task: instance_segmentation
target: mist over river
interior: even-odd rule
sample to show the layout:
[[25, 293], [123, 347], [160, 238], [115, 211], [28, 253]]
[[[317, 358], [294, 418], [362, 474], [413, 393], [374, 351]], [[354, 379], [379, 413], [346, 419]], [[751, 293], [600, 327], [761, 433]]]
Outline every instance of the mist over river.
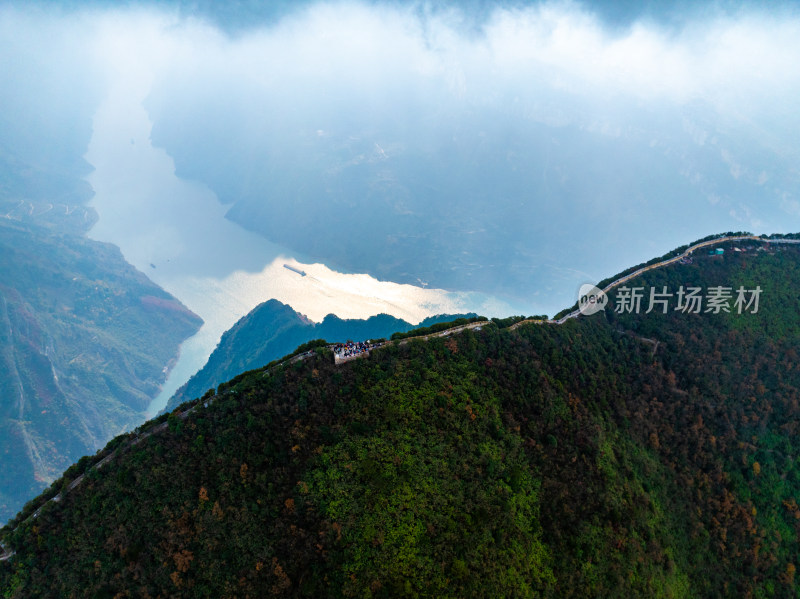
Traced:
[[[225, 331], [262, 301], [275, 297], [318, 323], [330, 312], [342, 318], [364, 318], [384, 312], [415, 324], [429, 315], [472, 311], [491, 316], [505, 316], [526, 310], [483, 294], [454, 292], [379, 281], [365, 274], [342, 274], [249, 232], [225, 218], [226, 208], [206, 186], [178, 178], [168, 153], [150, 144], [151, 123], [143, 102], [148, 88], [146, 78], [131, 77], [118, 81], [94, 116], [93, 135], [85, 157], [95, 169], [87, 179], [96, 192], [91, 204], [100, 217], [88, 236], [118, 245], [127, 260], [205, 320], [199, 332], [183, 344], [180, 355], [158, 397], [153, 400], [147, 412], [152, 416], [164, 407], [169, 397], [203, 365]], [[284, 267], [284, 263], [306, 272], [306, 277]]]

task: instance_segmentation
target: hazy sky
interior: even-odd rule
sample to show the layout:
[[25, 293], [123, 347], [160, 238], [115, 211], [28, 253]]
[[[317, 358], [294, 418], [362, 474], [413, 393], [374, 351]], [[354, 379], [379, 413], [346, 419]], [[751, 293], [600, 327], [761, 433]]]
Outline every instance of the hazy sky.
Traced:
[[[474, 1], [454, 9], [443, 3], [310, 2], [261, 10], [239, 1], [238, 12], [209, 3], [158, 3], [114, 9], [97, 2], [66, 9], [56, 2], [29, 6], [6, 4], [0, 11], [0, 144], [32, 162], [55, 162], [83, 155], [91, 133], [91, 116], [109, 92], [123, 84], [141, 95], [154, 123], [154, 140], [175, 157], [178, 171], [209, 184], [226, 203], [245, 196], [275, 203], [290, 201], [265, 179], [271, 165], [286, 169], [305, 160], [326, 176], [366, 165], [380, 177], [381, 162], [423, 151], [436, 156], [476, 148], [477, 162], [498, 155], [509, 173], [517, 169], [537, 171], [533, 192], [514, 204], [516, 210], [541, 211], [570, 244], [588, 234], [591, 221], [619, 237], [621, 230], [642, 230], [623, 256], [615, 246], [612, 259], [573, 263], [587, 251], [581, 247], [562, 261], [527, 238], [522, 223], [513, 243], [534, 260], [552, 266], [559, 276], [538, 275], [549, 290], [561, 280], [571, 287], [575, 277], [595, 279], [696, 237], [733, 228], [762, 232], [799, 230], [799, 184], [800, 15], [793, 4], [751, 3], [493, 3]], [[443, 191], [426, 198], [423, 207], [399, 195], [385, 214], [418, 214], [459, 209], [459, 193]], [[631, 193], [629, 175], [617, 177], [605, 149], [614, 148], [622, 162], [651, 151], [657, 159], [637, 166], [641, 190]], [[675, 179], [676, 187], [649, 204], [639, 198], [649, 177], [658, 188]], [[669, 211], [673, 203], [679, 215], [659, 228], [653, 217]], [[316, 155], [308, 155], [310, 136], [324, 144]], [[587, 138], [595, 145], [589, 158], [580, 153]], [[575, 185], [584, 166], [591, 185]], [[538, 135], [535, 148], [519, 132]], [[567, 214], [553, 211], [562, 200]], [[558, 194], [570, 188], [569, 202]], [[482, 209], [495, 208], [490, 197]]]
[[[0, 73], [4, 131], [23, 128], [32, 139], [38, 133], [60, 133], [61, 119], [82, 108], [93, 109], [114, 78], [143, 78], [182, 96], [166, 98], [192, 111], [194, 95], [213, 96], [225, 109], [254, 108], [252, 120], [266, 117], [257, 105], [323, 113], [351, 103], [380, 110], [385, 100], [390, 107], [405, 105], [427, 109], [440, 102], [469, 102], [473, 106], [505, 99], [525, 103], [543, 119], [584, 120], [603, 117], [622, 126], [626, 106], [664, 103], [675, 107], [702, 100], [730, 123], [756, 128], [781, 152], [795, 153], [798, 118], [794, 103], [800, 90], [800, 17], [792, 4], [765, 3], [717, 4], [683, 4], [696, 7], [680, 21], [661, 3], [645, 3], [640, 11], [632, 8], [635, 3], [600, 3], [588, 8], [578, 3], [536, 3], [526, 8], [489, 9], [484, 1], [465, 4], [480, 7], [479, 29], [460, 9], [433, 9], [426, 3], [382, 3], [322, 2], [302, 4], [279, 20], [229, 35], [201, 17], [191, 17], [168, 2], [161, 8], [102, 9], [102, 3], [89, 3], [90, 9], [57, 9], [58, 2], [19, 6], [6, 2], [0, 12]], [[545, 103], [552, 97], [594, 105], [594, 115], [568, 106], [549, 114]], [[639, 13], [645, 20], [608, 26], [610, 15], [625, 23]], [[73, 123], [74, 133], [86, 136], [86, 120]]]
[[[106, 68], [163, 75], [180, 71], [200, 85], [215, 86], [238, 81], [231, 93], [280, 81], [284, 87], [314, 78], [320, 87], [353, 85], [385, 89], [393, 81], [422, 83], [431, 78], [447, 80], [453, 93], [483, 96], [494, 86], [526, 83], [521, 90], [567, 90], [582, 95], [603, 94], [603, 99], [624, 97], [682, 102], [700, 98], [740, 116], [757, 116], [777, 100], [784, 111], [798, 85], [798, 12], [792, 4], [770, 3], [722, 3], [684, 3], [686, 11], [669, 10], [670, 3], [643, 3], [639, 11], [632, 7], [641, 3], [535, 3], [523, 8], [501, 8], [515, 3], [464, 3], [481, 7], [476, 18], [457, 8], [443, 9], [428, 3], [301, 2], [281, 18], [229, 34], [217, 28], [211, 15], [188, 16], [169, 2], [156, 9], [151, 3], [114, 10], [102, 8], [103, 3], [88, 3], [85, 10], [56, 8], [60, 3], [24, 4], [24, 8], [5, 3], [0, 22], [4, 76], [30, 84], [16, 93], [51, 90], [71, 98], [82, 93]], [[5, 85], [4, 102], [13, 90]]]

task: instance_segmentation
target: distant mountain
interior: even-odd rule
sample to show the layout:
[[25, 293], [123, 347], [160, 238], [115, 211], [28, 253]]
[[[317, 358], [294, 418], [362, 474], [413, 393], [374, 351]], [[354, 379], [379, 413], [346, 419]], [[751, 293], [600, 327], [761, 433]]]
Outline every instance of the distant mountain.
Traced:
[[[553, 40], [544, 33], [557, 21], [572, 31], [572, 17], [550, 22], [551, 9], [507, 14], [505, 26], [520, 33], [520, 42], [531, 54], [520, 70], [492, 62], [496, 57], [478, 42], [472, 49], [483, 59], [473, 64], [447, 43], [441, 51], [460, 57], [452, 65], [428, 45], [427, 35], [436, 36], [436, 19], [419, 18], [420, 38], [408, 37], [409, 47], [428, 48], [431, 56], [407, 60], [388, 51], [386, 57], [399, 67], [391, 73], [374, 68], [369, 59], [317, 50], [326, 67], [305, 66], [304, 31], [325, 24], [335, 31], [354, 25], [337, 12], [322, 9], [280, 21], [293, 32], [286, 65], [266, 72], [260, 86], [226, 73], [218, 75], [225, 85], [199, 88], [193, 72], [158, 81], [147, 100], [154, 146], [163, 148], [174, 160], [178, 176], [207, 184], [228, 208], [225, 217], [250, 230], [339, 270], [369, 274], [379, 279], [446, 289], [479, 291], [549, 312], [571, 299], [572, 291], [587, 280], [625, 267], [628, 261], [641, 261], [676, 244], [676, 234], [699, 238], [710, 229], [781, 229], [796, 218], [794, 204], [782, 198], [798, 197], [797, 150], [785, 132], [798, 130], [795, 114], [783, 111], [791, 102], [772, 102], [762, 121], [703, 97], [673, 103], [670, 92], [646, 102], [634, 92], [600, 92], [593, 81], [566, 83], [547, 52], [532, 49]], [[638, 16], [669, 21], [673, 12], [687, 17], [696, 13], [682, 9], [690, 3], [594, 2], [586, 9], [619, 24], [620, 39], [639, 39], [627, 26]], [[472, 39], [502, 45], [499, 26], [489, 16]], [[376, 11], [375, 27], [405, 13]], [[676, 38], [705, 28], [689, 19]], [[715, 2], [702, 5], [723, 15], [733, 3]], [[540, 305], [542, 295], [563, 294], [556, 305]], [[471, 43], [460, 24], [454, 28], [465, 46]], [[207, 78], [216, 77], [214, 68], [197, 64]], [[617, 37], [597, 23], [609, 44]], [[279, 89], [266, 83], [271, 76], [284, 83]], [[309, 88], [329, 99], [319, 103]], [[428, 60], [442, 71], [427, 71]], [[446, 3], [455, 17], [462, 12]]]
[[[7, 520], [81, 455], [93, 453], [112, 437], [141, 423], [151, 399], [156, 396], [182, 341], [196, 332], [202, 321], [125, 261], [116, 247], [13, 218], [0, 218], [0, 522]], [[19, 218], [37, 213], [48, 205], [27, 203]], [[70, 217], [61, 205], [62, 229], [67, 229]], [[87, 213], [83, 207], [74, 207], [75, 215], [82, 219]], [[57, 212], [53, 205], [43, 219]]]
[[[800, 340], [800, 250], [755, 242], [722, 245], [723, 253], [699, 251], [689, 260], [645, 273], [613, 291], [606, 311], [557, 324], [528, 324], [509, 330], [491, 324], [450, 336], [390, 344], [364, 358], [337, 367], [325, 348], [290, 364], [237, 377], [210, 396], [113, 441], [100, 455], [82, 460], [1, 532], [0, 586], [9, 598], [82, 596], [281, 597], [796, 597], [796, 564], [800, 549], [800, 374], [797, 351]], [[758, 306], [736, 307], [737, 289], [761, 291]], [[697, 311], [683, 309], [686, 292], [697, 287], [703, 302]], [[641, 297], [640, 310], [626, 310], [632, 297]]]
[[298, 346], [313, 339], [324, 339], [332, 342], [387, 338], [395, 332], [406, 332], [415, 328], [452, 320], [463, 316], [470, 317], [476, 314], [440, 315], [427, 318], [416, 326], [402, 320], [383, 313], [366, 319], [342, 319], [330, 313], [321, 323], [314, 323], [281, 302], [271, 299], [257, 306], [225, 333], [204, 367], [187, 382], [169, 401], [165, 410], [171, 411], [183, 402], [200, 397], [206, 391], [245, 371], [260, 367], [291, 352]]

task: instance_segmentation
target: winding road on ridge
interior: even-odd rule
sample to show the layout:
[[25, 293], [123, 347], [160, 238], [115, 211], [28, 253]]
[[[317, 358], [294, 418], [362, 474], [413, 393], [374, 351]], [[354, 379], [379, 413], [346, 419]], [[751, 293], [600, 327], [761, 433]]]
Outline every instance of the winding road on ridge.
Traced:
[[[682, 253], [674, 257], [641, 268], [629, 274], [615, 280], [602, 289], [605, 295], [611, 290], [635, 278], [648, 271], [663, 267], [677, 262], [688, 257], [695, 251], [702, 248], [722, 243], [748, 240], [765, 243], [800, 244], [800, 239], [768, 239], [751, 235], [716, 238], [698, 243], [691, 246]], [[577, 309], [557, 320], [537, 320], [527, 319], [514, 324], [508, 329], [513, 330], [526, 323], [549, 324], [562, 324], [570, 319], [575, 318], [581, 314], [580, 309]]]
[[[621, 277], [608, 284], [602, 291], [607, 294], [610, 290], [631, 280], [648, 271], [673, 264], [689, 256], [698, 249], [724, 243], [748, 240], [763, 243], [800, 244], [800, 239], [768, 239], [750, 235], [715, 238], [692, 245], [679, 255], [638, 269], [630, 274]], [[121, 445], [90, 468], [100, 469], [122, 451], [134, 446], [156, 433], [167, 428], [169, 422], [164, 422], [137, 434], [128, 442]], [[478, 321], [429, 334], [392, 341], [388, 341], [374, 349], [397, 343], [401, 345], [413, 340], [423, 340], [455, 334], [467, 329], [479, 329], [484, 326], [493, 325], [492, 321]], [[575, 310], [557, 320], [549, 319], [545, 320], [525, 319], [510, 326], [507, 330], [513, 330], [524, 324], [533, 323], [541, 325], [546, 324], [560, 325], [580, 315], [580, 310]], [[76, 487], [84, 480], [84, 473], [73, 480], [66, 488], [37, 509], [30, 517], [17, 525], [17, 527], [31, 519], [36, 518], [47, 503], [60, 501], [63, 495]], [[280, 367], [306, 359], [314, 354], [314, 350], [309, 350], [279, 363], [263, 373], [265, 377]], [[207, 406], [213, 397], [201, 402], [199, 402], [176, 414], [177, 418], [184, 419], [200, 405]], [[0, 561], [6, 561], [16, 553], [7, 549], [0, 542]], [[368, 356], [370, 351], [366, 352], [345, 360], [335, 361], [337, 365], [353, 359]]]

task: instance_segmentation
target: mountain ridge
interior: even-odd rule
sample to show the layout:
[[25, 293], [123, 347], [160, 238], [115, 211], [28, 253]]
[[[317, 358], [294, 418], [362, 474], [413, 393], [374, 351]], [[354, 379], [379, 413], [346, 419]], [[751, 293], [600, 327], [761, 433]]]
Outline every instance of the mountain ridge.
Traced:
[[403, 332], [460, 317], [472, 317], [476, 314], [439, 315], [426, 318], [415, 326], [401, 319], [385, 314], [378, 314], [365, 319], [342, 319], [331, 313], [319, 323], [314, 323], [288, 306], [272, 298], [260, 304], [222, 335], [220, 341], [204, 366], [179, 389], [168, 402], [165, 411], [170, 411], [182, 403], [195, 398], [242, 372], [260, 367], [291, 352], [295, 347], [315, 339], [326, 339], [332, 342], [337, 341], [375, 339], [387, 337], [396, 332]]
[[147, 424], [160, 430], [123, 452], [104, 469], [88, 469], [80, 486], [13, 530], [3, 529], [0, 536], [13, 557], [0, 563], [0, 583], [8, 585], [10, 596], [56, 596], [63, 593], [213, 596], [226, 588], [262, 596], [728, 596], [793, 594], [800, 473], [790, 456], [799, 455], [800, 381], [795, 348], [800, 336], [800, 252], [788, 244], [763, 251], [728, 252], [647, 272], [634, 283], [651, 287], [760, 285], [764, 292], [757, 313], [629, 313], [612, 310], [552, 326], [529, 324], [510, 330], [489, 326], [449, 336], [391, 344], [338, 368], [323, 348], [285, 365], [245, 373], [186, 409]]

